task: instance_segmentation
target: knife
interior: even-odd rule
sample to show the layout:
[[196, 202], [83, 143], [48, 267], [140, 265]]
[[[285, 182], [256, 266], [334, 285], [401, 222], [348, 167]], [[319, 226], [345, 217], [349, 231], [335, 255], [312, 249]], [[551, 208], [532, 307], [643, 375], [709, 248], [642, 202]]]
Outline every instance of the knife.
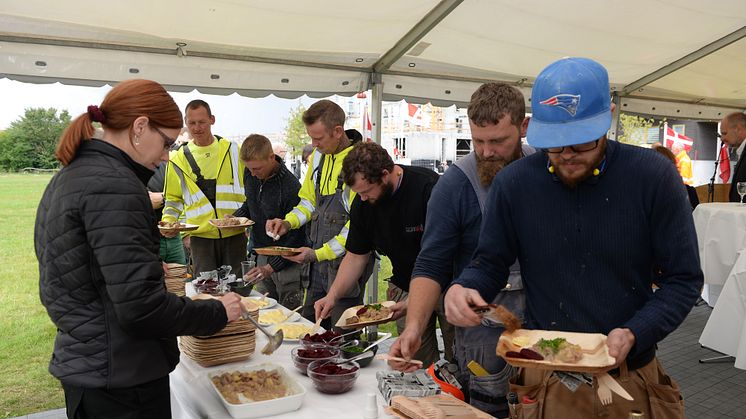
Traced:
[[623, 398], [630, 401], [634, 400], [632, 396], [612, 377], [607, 373], [602, 373], [595, 376], [602, 382], [613, 392], [617, 394]]

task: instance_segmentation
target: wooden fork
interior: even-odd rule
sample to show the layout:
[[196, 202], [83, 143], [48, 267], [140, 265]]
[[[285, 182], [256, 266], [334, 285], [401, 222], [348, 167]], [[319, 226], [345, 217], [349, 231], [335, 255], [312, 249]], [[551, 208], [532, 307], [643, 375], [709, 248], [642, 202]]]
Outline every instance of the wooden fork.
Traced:
[[601, 380], [597, 379], [598, 387], [597, 394], [602, 405], [606, 406], [612, 403], [612, 393], [608, 386]]

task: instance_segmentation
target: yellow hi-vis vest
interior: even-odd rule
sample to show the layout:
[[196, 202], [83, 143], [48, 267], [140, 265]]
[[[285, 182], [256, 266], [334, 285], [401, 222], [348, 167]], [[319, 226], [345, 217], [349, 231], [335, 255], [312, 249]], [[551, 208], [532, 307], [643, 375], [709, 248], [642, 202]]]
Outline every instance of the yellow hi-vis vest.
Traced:
[[199, 225], [198, 229], [191, 232], [192, 236], [216, 239], [245, 233], [241, 230], [219, 230], [211, 225], [208, 220], [233, 214], [245, 202], [245, 194], [243, 184], [244, 167], [239, 158], [238, 146], [233, 142], [220, 138], [215, 138], [219, 146], [217, 155], [218, 163], [218, 168], [216, 180], [216, 187], [215, 208], [196, 184], [196, 176], [193, 172], [186, 158], [183, 147], [176, 152], [171, 154], [164, 181], [164, 194], [165, 200], [162, 221], [175, 222], [184, 212], [186, 223]]
[[[292, 229], [297, 229], [309, 222], [316, 208], [316, 187], [318, 182], [319, 191], [321, 195], [332, 195], [336, 193], [344, 159], [354, 147], [351, 145], [336, 154], [324, 154], [314, 148], [306, 175], [298, 194], [300, 202], [293, 210], [286, 215], [284, 220], [288, 222]], [[349, 231], [349, 219], [337, 236], [315, 249], [317, 261], [333, 260], [344, 256], [346, 242]], [[342, 205], [348, 214], [353, 200], [356, 194], [348, 185], [344, 184], [341, 194]], [[323, 158], [322, 173], [316, 173]], [[320, 246], [317, 242], [314, 246]]]

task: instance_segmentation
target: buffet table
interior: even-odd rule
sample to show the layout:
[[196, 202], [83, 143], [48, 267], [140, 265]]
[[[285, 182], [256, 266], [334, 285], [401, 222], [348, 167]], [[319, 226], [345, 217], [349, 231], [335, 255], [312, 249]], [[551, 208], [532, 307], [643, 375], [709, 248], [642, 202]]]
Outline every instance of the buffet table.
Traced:
[[699, 340], [700, 344], [719, 352], [735, 357], [735, 368], [746, 369], [746, 250], [739, 252], [738, 257], [727, 278], [720, 297], [711, 314]]
[[[285, 342], [270, 356], [262, 354], [261, 350], [267, 342], [266, 336], [256, 330], [256, 349], [252, 357], [247, 361], [206, 368], [200, 366], [183, 354], [179, 364], [170, 375], [172, 402], [172, 417], [180, 419], [203, 418], [230, 418], [219, 397], [209, 381], [207, 374], [211, 372], [236, 370], [242, 366], [271, 363], [281, 367], [307, 391], [301, 409], [271, 417], [276, 418], [306, 418], [310, 419], [325, 418], [362, 418], [368, 394], [375, 393], [378, 401], [379, 418], [394, 418], [383, 411], [385, 403], [377, 389], [376, 371], [389, 369], [384, 361], [374, 359], [370, 365], [360, 370], [360, 374], [352, 390], [346, 393], [334, 395], [322, 393], [315, 389], [311, 379], [303, 375], [295, 369], [290, 352], [299, 343], [295, 342]], [[307, 324], [313, 324], [303, 319]]]
[[737, 260], [739, 251], [746, 248], [746, 205], [741, 205], [737, 203], [708, 203], [698, 205], [693, 213], [694, 221], [697, 234], [701, 263], [705, 283], [702, 296], [709, 305], [714, 307], [726, 281]]

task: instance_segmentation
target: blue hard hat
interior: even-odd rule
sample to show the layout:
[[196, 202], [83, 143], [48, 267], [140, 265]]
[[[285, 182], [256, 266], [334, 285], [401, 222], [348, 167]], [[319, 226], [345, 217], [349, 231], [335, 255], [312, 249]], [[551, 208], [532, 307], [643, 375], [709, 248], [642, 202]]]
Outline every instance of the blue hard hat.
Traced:
[[591, 59], [583, 58], [564, 58], [547, 66], [538, 76], [533, 87], [531, 96], [532, 116], [529, 123], [527, 134], [528, 143], [537, 148], [561, 147], [585, 143], [601, 138], [610, 129], [612, 116], [610, 108], [610, 101], [608, 74], [604, 67]]

